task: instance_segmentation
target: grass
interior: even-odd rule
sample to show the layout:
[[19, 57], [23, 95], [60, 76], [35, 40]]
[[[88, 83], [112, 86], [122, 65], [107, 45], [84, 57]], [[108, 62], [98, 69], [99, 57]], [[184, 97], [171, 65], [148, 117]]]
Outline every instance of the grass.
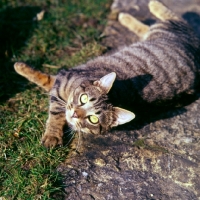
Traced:
[[[55, 74], [56, 70], [53, 66], [59, 67], [69, 68], [84, 62], [91, 58], [101, 54], [106, 50], [100, 43], [100, 36], [104, 28], [111, 1], [109, 0], [49, 0], [9, 0], [11, 1], [2, 0], [0, 3], [0, 39], [1, 43], [0, 52], [0, 60], [1, 64], [0, 69], [0, 197], [6, 199], [56, 199], [55, 194], [61, 199], [63, 194], [62, 175], [56, 171], [57, 166], [66, 159], [69, 150], [65, 147], [46, 150], [40, 143], [41, 136], [44, 131], [48, 108], [48, 95], [34, 85], [29, 83], [14, 72], [13, 67], [13, 63], [17, 61], [24, 61], [46, 72]], [[34, 18], [41, 10], [45, 10], [44, 18], [40, 21], [34, 20]]]

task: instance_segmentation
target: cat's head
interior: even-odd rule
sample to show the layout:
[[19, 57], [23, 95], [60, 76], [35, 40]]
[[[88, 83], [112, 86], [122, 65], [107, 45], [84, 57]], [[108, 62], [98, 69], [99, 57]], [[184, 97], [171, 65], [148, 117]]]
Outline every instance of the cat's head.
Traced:
[[66, 108], [66, 119], [69, 125], [73, 130], [88, 133], [99, 134], [105, 132], [111, 128], [128, 122], [132, 120], [135, 116], [134, 113], [118, 107], [113, 107], [108, 101], [107, 94], [111, 88], [116, 77], [116, 75], [113, 71], [112, 73], [106, 75], [100, 79], [95, 81], [90, 81], [88, 80], [84, 81], [69, 95]]
[[[47, 74], [41, 72], [34, 69], [25, 63], [21, 62], [17, 62], [14, 67], [17, 72], [31, 81], [35, 83], [46, 90], [46, 91], [50, 91], [51, 101], [60, 101], [61, 110], [65, 109], [66, 115], [66, 119], [69, 125], [73, 130], [97, 134], [102, 133], [108, 130], [113, 127], [126, 123], [132, 120], [135, 116], [132, 112], [125, 110], [121, 108], [115, 107], [108, 103], [107, 98], [107, 94], [111, 88], [116, 77], [116, 74], [113, 72], [104, 76], [98, 80], [88, 81], [80, 81], [82, 80], [80, 76], [74, 78], [71, 78], [73, 83], [76, 82], [76, 84], [71, 86], [70, 91], [66, 92], [65, 88], [66, 84], [66, 71], [60, 71], [59, 76], [51, 76]], [[58, 91], [59, 91], [62, 98], [61, 100], [59, 96]], [[59, 109], [58, 105], [54, 107]]]

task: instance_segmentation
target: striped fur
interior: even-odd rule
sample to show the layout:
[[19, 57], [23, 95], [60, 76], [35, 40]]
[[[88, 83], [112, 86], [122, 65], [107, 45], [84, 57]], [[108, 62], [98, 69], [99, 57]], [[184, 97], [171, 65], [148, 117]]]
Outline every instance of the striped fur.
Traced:
[[35, 70], [26, 64], [22, 62], [18, 62], [16, 63], [15, 63], [14, 67], [16, 71], [16, 72], [25, 77], [30, 81], [35, 83], [41, 87], [42, 88], [49, 92], [53, 86], [56, 77], [51, 75], [46, 74], [39, 71]]
[[[85, 64], [69, 70], [61, 70], [56, 77], [46, 75], [32, 69], [25, 64], [19, 63], [14, 64], [16, 71], [47, 90], [50, 90], [50, 102], [49, 117], [47, 121], [46, 131], [42, 139], [44, 146], [49, 147], [62, 144], [63, 128], [66, 122], [74, 130], [80, 132], [97, 134], [105, 132], [114, 126], [128, 122], [134, 118], [133, 113], [115, 106], [120, 106], [134, 110], [134, 106], [139, 99], [144, 102], [156, 104], [162, 102], [170, 101], [184, 94], [193, 94], [199, 84], [200, 56], [200, 41], [195, 35], [192, 29], [161, 3], [157, 1], [151, 1], [149, 5], [150, 11], [163, 21], [148, 27], [127, 14], [122, 14], [119, 19], [122, 24], [131, 30], [135, 31], [141, 38], [140, 42], [124, 47], [111, 55], [102, 56], [90, 61]], [[94, 124], [90, 122], [90, 116], [94, 116], [98, 118], [98, 123]], [[87, 93], [86, 104], [81, 103], [81, 96]], [[158, 6], [160, 9], [158, 13]]]

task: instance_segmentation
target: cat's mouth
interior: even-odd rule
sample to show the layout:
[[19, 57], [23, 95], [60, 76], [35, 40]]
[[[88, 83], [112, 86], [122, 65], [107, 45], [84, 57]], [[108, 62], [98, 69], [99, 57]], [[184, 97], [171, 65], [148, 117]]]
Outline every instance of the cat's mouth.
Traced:
[[67, 121], [69, 126], [75, 131], [79, 130], [78, 129], [77, 126], [78, 118], [77, 113], [72, 109], [70, 110], [66, 110], [66, 121]]

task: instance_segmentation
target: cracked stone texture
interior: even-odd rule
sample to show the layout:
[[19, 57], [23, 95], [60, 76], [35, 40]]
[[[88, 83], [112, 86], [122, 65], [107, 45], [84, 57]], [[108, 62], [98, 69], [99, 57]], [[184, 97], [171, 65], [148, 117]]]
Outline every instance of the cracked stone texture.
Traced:
[[[59, 166], [58, 170], [64, 175], [63, 184], [65, 184], [65, 192], [64, 199], [71, 200], [81, 199], [112, 200], [142, 200], [146, 199], [179, 200], [195, 200], [200, 199], [200, 113], [200, 93], [195, 98], [191, 100], [184, 107], [158, 111], [154, 109], [150, 109], [143, 113], [141, 118], [110, 132], [105, 135], [82, 135], [80, 153], [76, 154], [72, 150], [65, 163]], [[111, 7], [111, 13], [109, 16], [109, 22], [104, 32], [107, 36], [103, 42], [104, 44], [113, 49], [138, 40], [137, 36], [130, 32], [119, 24], [116, 20], [117, 13], [122, 12], [128, 12], [135, 16], [140, 20], [148, 24], [152, 23], [157, 19], [149, 13], [147, 5], [148, 0], [115, 0]], [[168, 7], [189, 22], [200, 37], [200, 0], [162, 0]], [[77, 138], [73, 142], [76, 147], [77, 142]]]

